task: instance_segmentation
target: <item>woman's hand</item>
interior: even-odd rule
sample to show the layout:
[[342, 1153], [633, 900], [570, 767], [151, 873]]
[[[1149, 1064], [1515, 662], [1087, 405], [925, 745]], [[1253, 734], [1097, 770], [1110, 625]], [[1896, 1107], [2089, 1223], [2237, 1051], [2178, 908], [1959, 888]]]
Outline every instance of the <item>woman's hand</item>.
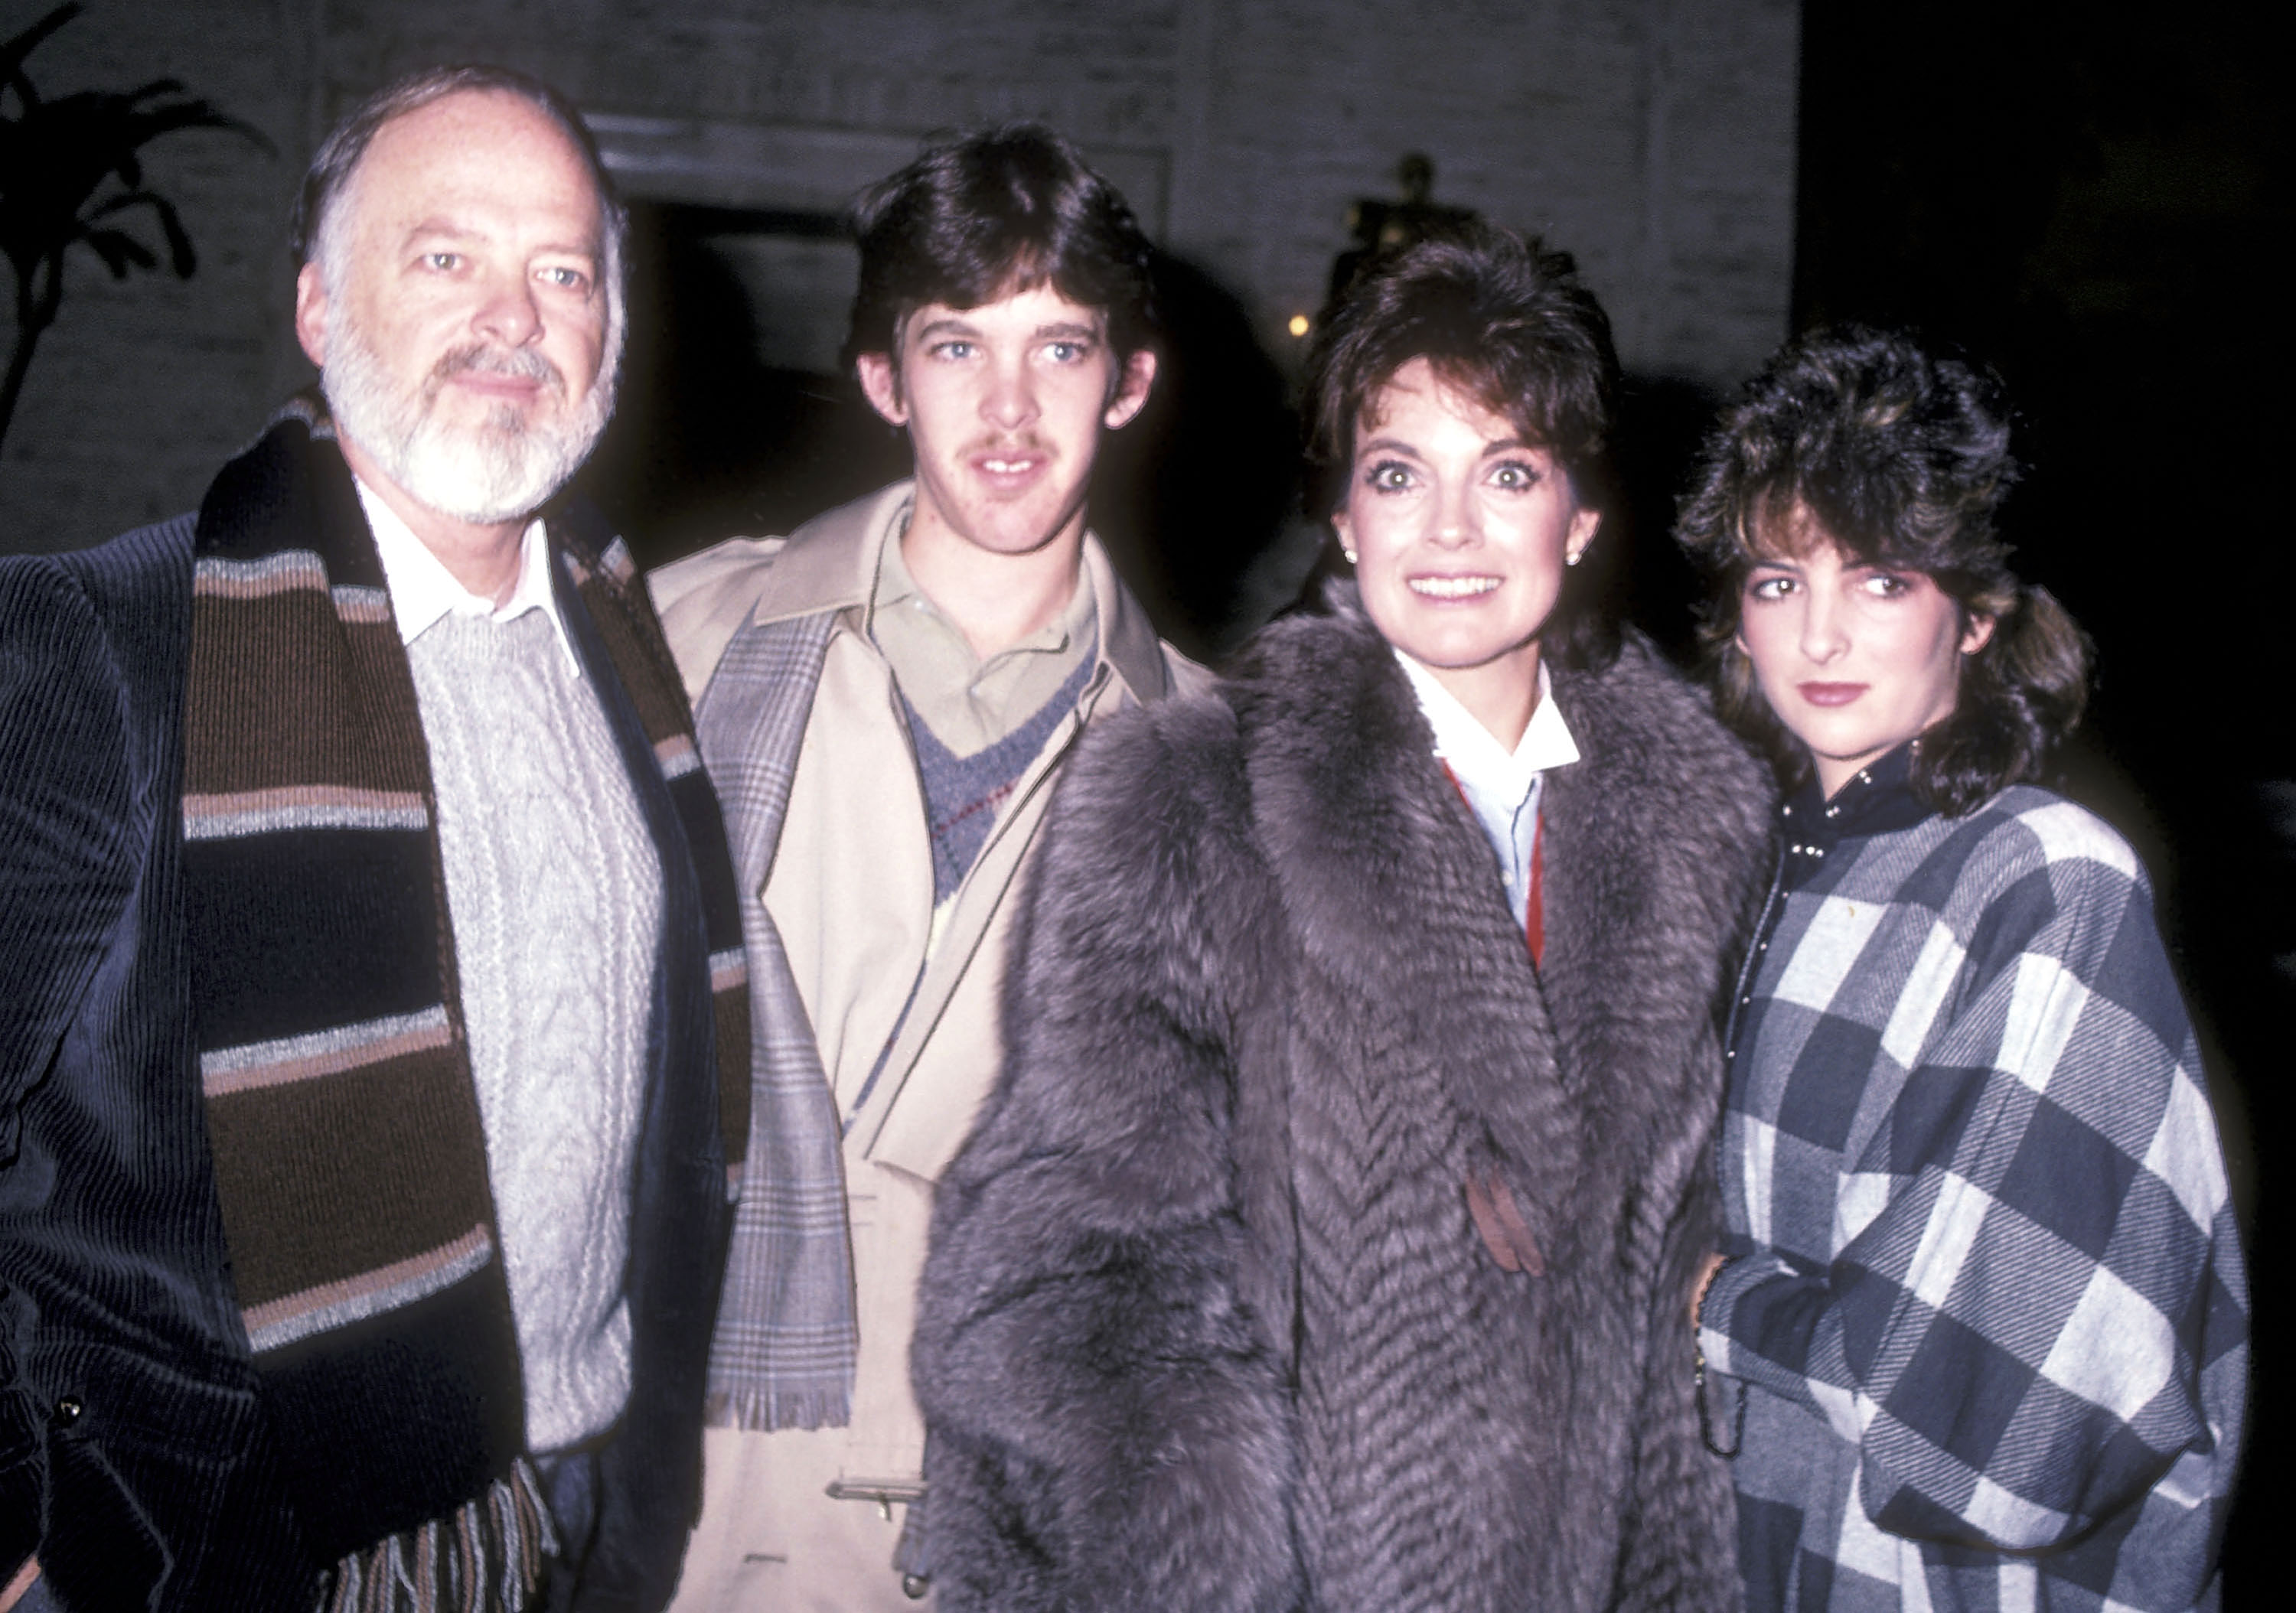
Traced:
[[1707, 1255], [1697, 1281], [1693, 1286], [1689, 1303], [1689, 1315], [1693, 1333], [1697, 1330], [1703, 1300], [1716, 1276], [1726, 1263], [1726, 1257], [1718, 1252]]

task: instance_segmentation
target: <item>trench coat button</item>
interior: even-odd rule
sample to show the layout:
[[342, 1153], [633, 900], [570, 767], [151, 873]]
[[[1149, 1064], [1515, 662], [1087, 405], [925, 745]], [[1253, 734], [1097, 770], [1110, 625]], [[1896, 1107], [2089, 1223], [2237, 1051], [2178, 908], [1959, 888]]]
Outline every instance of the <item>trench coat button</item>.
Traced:
[[922, 1601], [930, 1593], [931, 1584], [929, 1576], [914, 1574], [905, 1574], [902, 1578], [901, 1586], [904, 1595], [911, 1601]]
[[84, 1404], [77, 1396], [65, 1396], [57, 1401], [53, 1409], [53, 1421], [58, 1428], [68, 1428], [78, 1422], [84, 1412]]

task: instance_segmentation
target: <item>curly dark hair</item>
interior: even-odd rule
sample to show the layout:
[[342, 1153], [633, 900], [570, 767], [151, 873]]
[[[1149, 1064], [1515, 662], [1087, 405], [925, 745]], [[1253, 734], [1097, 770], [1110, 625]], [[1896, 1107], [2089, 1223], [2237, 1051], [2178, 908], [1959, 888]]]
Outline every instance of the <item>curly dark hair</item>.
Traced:
[[1964, 814], [2010, 784], [2038, 778], [2050, 753], [2076, 728], [2086, 703], [2092, 652], [2086, 634], [2047, 591], [2016, 577], [1996, 520], [2021, 471], [2009, 448], [2010, 415], [1997, 379], [1958, 358], [1932, 354], [1913, 334], [1855, 327], [1816, 330], [1787, 343], [1744, 388], [1707, 440], [1676, 534], [1715, 585], [1699, 631], [1715, 672], [1718, 708], [1726, 720], [1769, 750], [1791, 786], [1808, 777], [1810, 758], [1768, 707], [1738, 639], [1745, 580], [1759, 561], [1816, 540], [1830, 541], [1857, 562], [1926, 574], [1970, 621], [1990, 618], [1995, 629], [1983, 647], [1963, 659], [1954, 712], [1918, 738], [1912, 782], [1923, 798], [1950, 815]]
[[1040, 122], [1015, 122], [977, 131], [931, 146], [911, 164], [865, 190], [854, 204], [851, 223], [859, 248], [859, 274], [843, 360], [849, 371], [861, 354], [885, 353], [898, 367], [900, 322], [927, 303], [970, 309], [1010, 293], [1047, 282], [1071, 302], [1104, 310], [1118, 368], [1154, 339], [1159, 323], [1151, 275], [1152, 249], [1125, 199], [1061, 135]]
[[[1609, 439], [1615, 418], [1619, 373], [1609, 319], [1595, 294], [1581, 283], [1570, 255], [1477, 220], [1447, 227], [1366, 269], [1323, 315], [1307, 360], [1305, 406], [1312, 512], [1325, 517], [1343, 501], [1358, 428], [1382, 388], [1409, 362], [1424, 357], [1445, 384], [1474, 399], [1554, 455], [1581, 505], [1607, 512], [1614, 499]], [[1588, 567], [1566, 574], [1564, 589], [1541, 639], [1567, 665], [1600, 664], [1616, 651], [1616, 625], [1589, 607]]]

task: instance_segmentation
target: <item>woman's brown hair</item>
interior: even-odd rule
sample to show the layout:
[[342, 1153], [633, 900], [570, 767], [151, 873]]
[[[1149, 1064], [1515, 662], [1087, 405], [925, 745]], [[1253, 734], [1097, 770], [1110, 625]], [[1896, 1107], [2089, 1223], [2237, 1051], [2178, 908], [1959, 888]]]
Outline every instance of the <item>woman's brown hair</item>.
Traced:
[[1854, 561], [1924, 573], [1972, 619], [1990, 618], [1996, 626], [1986, 644], [1963, 659], [1954, 712], [1917, 739], [1912, 782], [1926, 801], [1957, 816], [2013, 783], [2038, 779], [2050, 754], [2076, 728], [2086, 702], [2092, 654], [2086, 634], [2046, 590], [2017, 578], [1996, 519], [2021, 470], [2009, 450], [2009, 415], [1997, 380], [1954, 357], [1934, 356], [1907, 333], [1851, 327], [1816, 331], [1787, 343], [1746, 386], [1709, 437], [1677, 523], [1677, 538], [1714, 581], [1699, 633], [1714, 668], [1718, 708], [1726, 721], [1768, 749], [1790, 785], [1808, 777], [1809, 757], [1768, 707], [1738, 639], [1745, 580], [1755, 564], [1793, 545], [1830, 540]]
[[[1444, 384], [1477, 401], [1553, 455], [1580, 504], [1605, 512], [1612, 502], [1609, 440], [1615, 415], [1619, 373], [1609, 320], [1595, 295], [1579, 282], [1571, 257], [1488, 225], [1472, 221], [1447, 228], [1369, 267], [1323, 315], [1307, 362], [1306, 399], [1311, 512], [1321, 518], [1342, 502], [1357, 428], [1386, 384], [1409, 362], [1424, 357]], [[1616, 626], [1588, 603], [1590, 567], [1570, 573], [1543, 641], [1567, 665], [1602, 665], [1616, 651]]]

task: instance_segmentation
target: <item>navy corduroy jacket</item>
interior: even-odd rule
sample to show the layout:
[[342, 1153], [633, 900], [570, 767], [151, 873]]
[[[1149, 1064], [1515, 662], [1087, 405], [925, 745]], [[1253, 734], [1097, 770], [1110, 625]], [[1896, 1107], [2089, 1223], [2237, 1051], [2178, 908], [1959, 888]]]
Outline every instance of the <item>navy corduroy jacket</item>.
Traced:
[[[190, 1024], [181, 865], [181, 794], [194, 520], [188, 515], [77, 554], [0, 558], [0, 1584], [31, 1554], [64, 1606], [308, 1613], [324, 1567], [306, 1549], [233, 1294]], [[578, 1606], [652, 1608], [668, 1599], [698, 1499], [701, 1380], [725, 1229], [723, 1195], [699, 1195], [675, 1160], [716, 1153], [715, 1080], [708, 1043], [706, 957], [668, 946], [664, 969], [699, 975], [700, 1011], [658, 1022], [633, 1205], [631, 1257], [636, 1383], [618, 1434], [602, 1457], [601, 1516]], [[578, 609], [568, 617], [594, 667], [605, 663]], [[610, 720], [628, 727], [627, 701], [606, 700]]]

